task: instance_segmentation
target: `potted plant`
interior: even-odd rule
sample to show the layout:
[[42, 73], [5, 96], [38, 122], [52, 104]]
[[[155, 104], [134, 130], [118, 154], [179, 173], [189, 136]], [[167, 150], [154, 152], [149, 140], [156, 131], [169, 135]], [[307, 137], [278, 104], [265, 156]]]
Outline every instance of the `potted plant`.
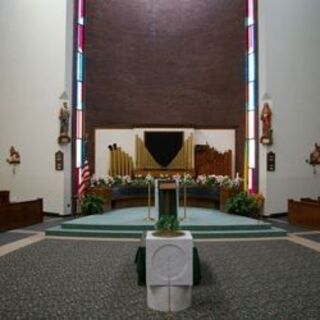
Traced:
[[86, 215], [97, 214], [103, 213], [104, 210], [103, 209], [104, 199], [101, 197], [97, 195], [93, 194], [86, 194], [84, 198], [81, 203], [81, 210], [82, 214]]
[[256, 198], [249, 193], [243, 191], [239, 193], [228, 199], [227, 203], [226, 204], [226, 208], [227, 212], [247, 216], [251, 216], [258, 217], [261, 207], [259, 203]]
[[172, 215], [162, 215], [159, 219], [155, 225], [155, 228], [157, 231], [153, 233], [155, 236], [166, 237], [173, 237], [182, 236], [184, 233], [178, 230], [180, 229], [179, 222], [176, 216]]

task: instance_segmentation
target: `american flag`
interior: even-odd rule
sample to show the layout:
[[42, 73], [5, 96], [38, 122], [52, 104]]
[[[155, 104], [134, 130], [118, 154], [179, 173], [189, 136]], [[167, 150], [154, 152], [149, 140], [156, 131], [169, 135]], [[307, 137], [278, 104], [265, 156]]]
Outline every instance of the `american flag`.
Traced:
[[86, 193], [87, 189], [88, 189], [90, 181], [90, 171], [89, 164], [87, 160], [85, 160], [83, 166], [81, 170], [81, 178], [80, 183], [78, 189], [79, 199], [82, 199]]

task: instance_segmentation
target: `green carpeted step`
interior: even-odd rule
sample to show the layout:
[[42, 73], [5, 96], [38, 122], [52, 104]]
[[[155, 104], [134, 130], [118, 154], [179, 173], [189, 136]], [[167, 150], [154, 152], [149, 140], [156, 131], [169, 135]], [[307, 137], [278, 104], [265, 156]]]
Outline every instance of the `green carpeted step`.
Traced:
[[288, 234], [285, 230], [278, 228], [272, 227], [268, 230], [251, 230], [219, 231], [211, 231], [213, 232], [205, 231], [200, 231], [192, 232], [193, 237], [196, 238], [245, 238], [266, 237], [284, 237]]
[[[63, 229], [102, 230], [110, 230], [133, 231], [131, 230], [139, 231], [143, 230], [145, 231], [150, 230], [154, 230], [154, 223], [144, 224], [110, 224], [86, 223], [84, 222], [80, 223], [76, 220], [72, 221], [66, 222], [61, 225], [62, 230]], [[209, 224], [203, 224], [199, 225], [195, 224], [189, 224], [185, 222], [180, 223], [182, 229], [193, 231], [210, 231], [215, 230], [219, 231], [238, 230], [268, 230], [271, 228], [271, 224], [267, 222], [262, 222], [247, 224], [236, 224], [232, 225], [216, 224], [217, 225]]]
[[[142, 230], [102, 230], [98, 229], [94, 230], [90, 229], [68, 229], [62, 228], [60, 226], [52, 228], [46, 230], [46, 235], [51, 236], [59, 236], [82, 237], [112, 238], [140, 238], [144, 231]], [[204, 238], [208, 239], [211, 238], [243, 238], [266, 237], [281, 237], [286, 236], [286, 232], [281, 229], [272, 227], [268, 230], [231, 230], [197, 231], [193, 231], [192, 233], [194, 237], [199, 239]]]

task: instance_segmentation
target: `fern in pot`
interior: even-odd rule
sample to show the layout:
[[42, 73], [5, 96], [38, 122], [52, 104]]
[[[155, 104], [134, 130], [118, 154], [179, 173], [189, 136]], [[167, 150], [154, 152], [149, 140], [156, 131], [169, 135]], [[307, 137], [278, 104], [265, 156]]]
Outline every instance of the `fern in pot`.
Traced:
[[104, 199], [100, 196], [99, 196], [92, 194], [86, 194], [84, 198], [81, 203], [81, 210], [82, 214], [86, 215], [99, 214], [103, 213], [103, 207]]
[[257, 216], [261, 208], [261, 207], [255, 197], [246, 192], [241, 192], [228, 199], [227, 203], [226, 204], [226, 208], [227, 212], [247, 216]]
[[178, 219], [173, 215], [162, 215], [159, 219], [155, 225], [156, 232], [153, 233], [153, 235], [161, 237], [175, 237], [184, 235], [183, 231], [179, 231], [180, 227]]

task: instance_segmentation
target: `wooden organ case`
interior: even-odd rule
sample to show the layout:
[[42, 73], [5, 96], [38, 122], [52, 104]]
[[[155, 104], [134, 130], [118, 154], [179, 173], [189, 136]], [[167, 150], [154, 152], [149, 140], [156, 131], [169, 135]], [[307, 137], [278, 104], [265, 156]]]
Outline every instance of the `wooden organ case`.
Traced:
[[232, 151], [228, 150], [222, 153], [213, 148], [208, 145], [195, 145], [195, 172], [197, 176], [202, 174], [211, 175], [209, 174], [222, 175], [226, 175], [232, 178]]

